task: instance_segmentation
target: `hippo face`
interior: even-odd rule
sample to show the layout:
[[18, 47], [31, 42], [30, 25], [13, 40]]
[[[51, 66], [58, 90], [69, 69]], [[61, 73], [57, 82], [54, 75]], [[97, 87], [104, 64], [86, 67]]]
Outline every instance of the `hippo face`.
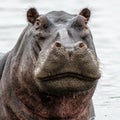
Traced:
[[34, 65], [35, 67], [33, 71], [35, 81], [39, 87], [40, 90], [45, 92], [49, 92], [53, 94], [64, 94], [70, 92], [83, 91], [87, 90], [91, 88], [95, 85], [97, 79], [99, 79], [100, 75], [99, 70], [99, 66], [94, 46], [91, 33], [87, 25], [90, 16], [90, 12], [88, 9], [84, 9], [79, 15], [71, 15], [65, 12], [61, 11], [54, 11], [49, 13], [45, 15], [39, 15], [37, 11], [34, 9], [29, 9], [27, 13], [28, 20], [31, 24], [31, 26], [29, 30], [26, 35], [27, 39], [31, 40], [32, 45], [31, 48], [32, 53], [30, 54], [33, 56], [34, 60]]
[[[72, 15], [62, 11], [55, 11], [48, 13], [44, 15], [39, 15], [36, 9], [30, 8], [27, 12], [27, 19], [29, 23], [11, 53], [10, 65], [8, 66], [10, 70], [9, 74], [11, 81], [6, 82], [7, 85], [9, 83], [13, 86], [11, 87], [15, 92], [15, 94], [24, 105], [31, 109], [30, 111], [43, 118], [51, 118], [49, 119], [56, 118], [69, 118], [75, 116], [79, 113], [78, 118], [69, 120], [87, 120], [89, 112], [90, 102], [96, 86], [98, 79], [100, 78], [99, 65], [93, 41], [92, 36], [90, 30], [87, 25], [90, 17], [90, 10], [86, 8], [81, 11], [79, 15]], [[55, 105], [53, 110], [51, 107], [49, 107]], [[7, 67], [6, 72], [9, 71]], [[39, 120], [38, 118], [34, 120]], [[5, 88], [8, 89], [8, 87]]]

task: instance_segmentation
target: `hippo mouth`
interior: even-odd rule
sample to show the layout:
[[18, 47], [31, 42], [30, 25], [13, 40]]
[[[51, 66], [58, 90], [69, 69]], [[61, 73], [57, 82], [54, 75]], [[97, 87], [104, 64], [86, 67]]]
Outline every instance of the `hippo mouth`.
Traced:
[[85, 76], [77, 73], [69, 72], [65, 72], [67, 73], [62, 73], [54, 75], [49, 76], [41, 77], [38, 78], [37, 83], [39, 86], [39, 88], [42, 88], [43, 92], [46, 92], [52, 95], [52, 94], [55, 95], [64, 95], [71, 94], [79, 92], [83, 92], [88, 90], [92, 88], [95, 84], [96, 85], [98, 77], [91, 77]]
[[79, 80], [84, 81], [92, 82], [100, 78], [98, 77], [91, 77], [83, 75], [77, 73], [69, 72], [65, 72], [67, 73], [62, 73], [54, 75], [43, 77], [39, 77], [39, 79], [45, 81], [46, 82], [52, 80], [53, 81], [57, 79], [57, 80], [61, 80], [59, 79], [70, 77], [68, 78], [72, 77], [70, 78], [75, 78]]

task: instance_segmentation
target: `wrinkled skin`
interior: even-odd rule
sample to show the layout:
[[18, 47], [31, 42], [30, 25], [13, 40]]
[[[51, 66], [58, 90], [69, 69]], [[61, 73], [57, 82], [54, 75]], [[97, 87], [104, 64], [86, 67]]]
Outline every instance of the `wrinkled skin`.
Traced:
[[92, 104], [92, 97], [96, 87], [99, 77], [100, 79], [99, 65], [93, 42], [91, 33], [87, 25], [90, 17], [90, 10], [86, 8], [81, 11], [79, 15], [72, 15], [62, 11], [54, 11], [44, 15], [39, 15], [36, 9], [30, 8], [27, 12], [28, 25], [23, 32], [14, 48], [8, 53], [3, 56], [0, 60], [0, 107], [0, 120], [88, 120], [94, 118], [94, 110]]

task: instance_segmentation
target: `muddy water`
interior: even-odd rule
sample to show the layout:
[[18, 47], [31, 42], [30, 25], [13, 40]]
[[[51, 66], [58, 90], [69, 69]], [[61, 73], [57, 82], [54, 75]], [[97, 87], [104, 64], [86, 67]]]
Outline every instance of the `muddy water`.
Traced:
[[45, 13], [52, 10], [64, 10], [70, 13], [76, 14], [77, 13], [84, 7], [89, 7], [92, 11], [92, 16], [88, 26], [90, 26], [92, 31], [97, 52], [100, 59], [101, 67], [102, 77], [100, 80], [97, 88], [93, 98], [94, 100], [95, 109], [96, 113], [96, 120], [120, 120], [120, 66], [120, 33], [120, 26], [119, 21], [120, 23], [120, 17], [119, 13], [120, 9], [120, 1], [118, 0], [66, 0], [62, 1], [54, 0], [43, 0], [45, 1], [37, 0], [0, 0], [0, 52], [6, 52], [12, 49], [16, 42], [20, 34], [27, 24], [25, 13], [28, 8], [34, 6], [39, 9], [40, 13]]

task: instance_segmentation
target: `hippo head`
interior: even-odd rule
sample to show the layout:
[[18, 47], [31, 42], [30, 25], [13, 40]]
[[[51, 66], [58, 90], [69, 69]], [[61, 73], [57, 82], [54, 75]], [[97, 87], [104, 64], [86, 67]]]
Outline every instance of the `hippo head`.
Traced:
[[90, 10], [86, 8], [81, 11], [78, 15], [72, 15], [67, 13], [63, 11], [53, 11], [48, 13], [44, 15], [39, 14], [35, 8], [30, 8], [27, 12], [28, 25], [21, 36], [18, 42], [12, 51], [12, 54], [10, 72], [12, 88], [15, 92], [15, 94], [20, 101], [25, 105], [23, 109], [25, 111], [31, 111], [31, 115], [36, 116], [35, 120], [39, 120], [38, 118], [42, 118], [40, 120], [52, 119], [56, 119], [79, 120], [87, 120], [89, 115], [90, 102], [93, 94], [95, 90], [97, 82], [100, 77], [99, 66], [98, 60], [95, 49], [92, 36], [87, 24], [89, 20], [90, 16]]
[[[71, 15], [62, 11], [58, 12], [54, 11], [49, 13], [45, 15], [39, 15], [37, 16], [38, 13], [36, 11], [36, 17], [32, 12], [35, 10], [31, 9], [27, 12], [28, 17], [28, 21], [32, 23], [32, 25], [27, 37], [33, 42], [32, 51], [32, 57], [36, 58], [37, 59], [33, 62], [35, 63], [34, 76], [35, 80], [41, 91], [57, 95], [66, 94], [70, 93], [71, 92], [75, 92], [89, 90], [100, 76], [99, 69], [98, 70], [99, 67], [95, 50], [93, 43], [91, 34], [89, 29], [87, 25], [90, 15], [90, 13], [88, 9], [84, 9], [79, 15]], [[87, 13], [84, 12], [86, 11]]]

